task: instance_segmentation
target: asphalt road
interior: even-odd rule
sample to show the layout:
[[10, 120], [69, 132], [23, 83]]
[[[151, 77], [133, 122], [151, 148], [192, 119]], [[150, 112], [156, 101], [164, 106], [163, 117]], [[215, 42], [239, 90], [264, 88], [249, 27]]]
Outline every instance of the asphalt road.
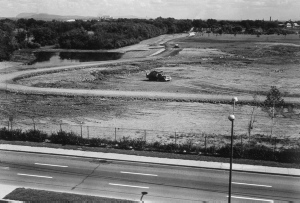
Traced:
[[[78, 158], [61, 156], [45, 155], [38, 154], [0, 151], [0, 174], [1, 188], [6, 185], [72, 193], [110, 197], [135, 200], [139, 200], [141, 196], [141, 192], [149, 192], [142, 199], [147, 202], [194, 202], [217, 201], [227, 201], [228, 189], [228, 171], [220, 170], [213, 170], [183, 167], [177, 167], [116, 161]], [[300, 202], [300, 177], [277, 176], [262, 174], [233, 172], [233, 177], [232, 202]]]

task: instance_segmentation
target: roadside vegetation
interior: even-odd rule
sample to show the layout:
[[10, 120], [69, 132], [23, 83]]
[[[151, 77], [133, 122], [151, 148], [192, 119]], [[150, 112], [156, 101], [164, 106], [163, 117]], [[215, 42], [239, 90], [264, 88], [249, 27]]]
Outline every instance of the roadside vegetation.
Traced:
[[[5, 127], [0, 130], [0, 139], [10, 141], [20, 141], [58, 144], [63, 146], [70, 145], [81, 147], [86, 147], [85, 149], [89, 151], [88, 147], [95, 148], [129, 150], [137, 151], [154, 152], [177, 154], [187, 155], [206, 156], [229, 158], [230, 156], [230, 144], [226, 143], [215, 145], [208, 145], [205, 137], [205, 141], [204, 145], [197, 145], [190, 141], [182, 144], [170, 143], [162, 143], [158, 141], [152, 142], [147, 142], [141, 138], [134, 139], [129, 137], [124, 137], [115, 140], [104, 138], [83, 138], [72, 132], [59, 131], [49, 135], [44, 132], [37, 130], [33, 130], [23, 131], [19, 129], [13, 130], [7, 130]], [[300, 144], [299, 140], [293, 140], [294, 145], [288, 148], [280, 147], [275, 148], [277, 143], [277, 147], [285, 143], [291, 143], [292, 141], [287, 139], [281, 140], [271, 139], [267, 137], [255, 135], [257, 136], [252, 136], [252, 140], [245, 143], [235, 142], [233, 157], [236, 159], [246, 159], [253, 160], [272, 161], [282, 163], [296, 164], [300, 168]], [[275, 145], [265, 145], [271, 143], [275, 141]], [[236, 140], [240, 136], [235, 136]], [[209, 135], [204, 136], [208, 137]]]
[[4, 197], [4, 199], [17, 201], [28, 202], [91, 202], [112, 203], [131, 203], [138, 202], [140, 201], [135, 201], [119, 199], [101, 197], [82, 195], [77, 194], [65, 193], [49, 191], [40, 190], [25, 188], [18, 188], [13, 191]]

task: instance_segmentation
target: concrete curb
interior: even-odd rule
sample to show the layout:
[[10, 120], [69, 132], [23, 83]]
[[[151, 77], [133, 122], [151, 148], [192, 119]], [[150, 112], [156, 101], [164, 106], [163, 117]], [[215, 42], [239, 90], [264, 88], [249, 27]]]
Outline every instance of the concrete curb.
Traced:
[[[0, 150], [4, 151], [8, 151], [21, 152], [43, 154], [64, 156], [86, 158], [93, 158], [117, 161], [135, 162], [142, 163], [147, 163], [163, 165], [183, 167], [187, 167], [207, 169], [220, 170], [229, 171], [229, 163], [211, 162], [190, 160], [176, 159], [172, 159], [152, 157], [139, 156], [133, 155], [128, 155], [112, 153], [94, 152], [75, 150], [57, 149], [51, 148], [23, 146], [16, 145], [0, 144]], [[249, 173], [268, 174], [286, 176], [296, 177], [300, 177], [300, 169], [291, 168], [287, 168], [271, 167], [251, 165], [239, 164], [233, 164], [233, 171], [240, 172]]]

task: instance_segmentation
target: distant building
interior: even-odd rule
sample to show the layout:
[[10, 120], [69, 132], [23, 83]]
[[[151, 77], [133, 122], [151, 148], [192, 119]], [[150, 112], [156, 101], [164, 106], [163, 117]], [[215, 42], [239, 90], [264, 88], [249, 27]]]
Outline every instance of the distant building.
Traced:
[[300, 27], [300, 25], [296, 22], [289, 21], [285, 23], [285, 27], [288, 29], [299, 29]]
[[287, 23], [286, 26], [286, 28], [292, 28], [292, 24], [291, 23]]
[[66, 22], [75, 22], [75, 19], [68, 19], [70, 20], [66, 20]]
[[113, 17], [109, 15], [104, 15], [99, 18], [101, 19], [108, 20], [109, 19], [113, 19]]

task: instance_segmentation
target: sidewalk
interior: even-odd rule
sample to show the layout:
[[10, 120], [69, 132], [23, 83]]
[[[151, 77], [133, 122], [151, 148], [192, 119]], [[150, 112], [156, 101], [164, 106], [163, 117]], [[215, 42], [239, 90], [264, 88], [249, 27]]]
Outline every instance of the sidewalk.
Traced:
[[[195, 167], [212, 169], [225, 170], [229, 170], [229, 163], [210, 162], [202, 161], [189, 160], [177, 159], [173, 159], [150, 157], [141, 156], [118, 154], [112, 153], [94, 152], [75, 150], [58, 149], [42, 147], [35, 147], [4, 144], [0, 144], [0, 150], [27, 152], [47, 154], [60, 155], [81, 157], [114, 160], [126, 161], [137, 162], [149, 163], [171, 165], [176, 166], [180, 166]], [[233, 170], [241, 172], [251, 172], [272, 174], [281, 175], [296, 176], [300, 176], [300, 169], [287, 168], [271, 167], [251, 165], [237, 164], [233, 164]]]

